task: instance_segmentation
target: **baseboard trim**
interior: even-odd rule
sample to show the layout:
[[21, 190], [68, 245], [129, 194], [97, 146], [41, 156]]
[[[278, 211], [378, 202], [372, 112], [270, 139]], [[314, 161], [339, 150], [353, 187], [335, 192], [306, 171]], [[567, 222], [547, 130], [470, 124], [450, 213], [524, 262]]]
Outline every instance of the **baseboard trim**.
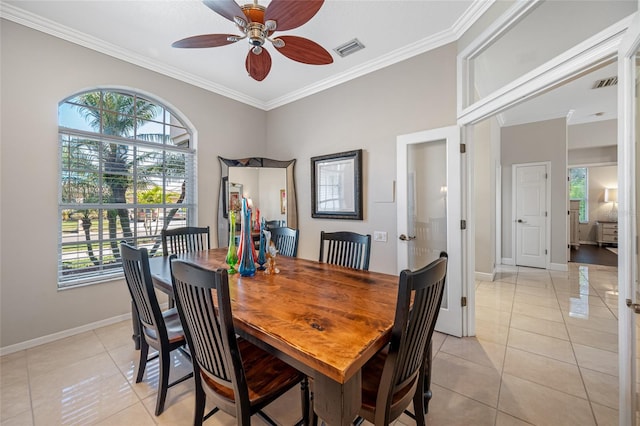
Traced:
[[480, 272], [476, 271], [475, 274], [475, 280], [480, 281], [484, 281], [493, 282], [495, 279], [496, 274], [495, 270], [491, 273]]
[[563, 264], [551, 263], [549, 265], [549, 270], [560, 271], [567, 272], [568, 270], [568, 266], [567, 264]]
[[121, 315], [120, 315], [81, 326], [58, 332], [19, 343], [0, 348], [0, 356], [2, 356], [28, 349], [64, 338], [72, 336], [123, 321], [131, 318], [131, 313], [126, 313]]
[[515, 263], [513, 258], [502, 258], [501, 263], [504, 265], [508, 265], [515, 266]]

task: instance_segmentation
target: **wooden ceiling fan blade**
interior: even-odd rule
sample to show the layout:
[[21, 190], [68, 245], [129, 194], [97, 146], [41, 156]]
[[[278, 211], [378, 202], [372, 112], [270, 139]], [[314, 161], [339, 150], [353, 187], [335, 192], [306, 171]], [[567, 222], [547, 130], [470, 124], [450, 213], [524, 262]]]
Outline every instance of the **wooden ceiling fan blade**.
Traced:
[[216, 47], [230, 44], [236, 41], [229, 41], [227, 37], [238, 37], [231, 34], [207, 34], [205, 35], [201, 35], [184, 38], [173, 43], [171, 47], [178, 48], [205, 48]]
[[246, 69], [250, 76], [254, 79], [258, 81], [262, 81], [269, 74], [272, 63], [271, 57], [267, 50], [263, 48], [260, 54], [254, 54], [250, 49], [245, 62]]
[[274, 20], [277, 24], [276, 31], [284, 31], [299, 27], [307, 22], [317, 13], [324, 3], [324, 0], [272, 0], [268, 6], [265, 13], [265, 20]]
[[245, 16], [240, 7], [234, 0], [204, 0], [203, 3], [212, 10], [220, 15], [233, 22], [236, 16], [244, 19]]
[[307, 64], [318, 65], [324, 65], [333, 63], [333, 59], [330, 53], [320, 45], [311, 40], [305, 38], [294, 36], [281, 36], [277, 38], [285, 42], [285, 46], [276, 49], [285, 56], [295, 61]]

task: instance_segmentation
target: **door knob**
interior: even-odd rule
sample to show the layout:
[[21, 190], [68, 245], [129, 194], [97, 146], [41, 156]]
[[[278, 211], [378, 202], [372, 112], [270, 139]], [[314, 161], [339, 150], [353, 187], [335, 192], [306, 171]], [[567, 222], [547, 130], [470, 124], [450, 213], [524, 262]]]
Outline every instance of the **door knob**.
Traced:
[[407, 237], [405, 234], [401, 234], [399, 237], [400, 240], [404, 241], [408, 241], [416, 239], [416, 236], [411, 236]]
[[520, 223], [527, 223], [521, 219], [518, 219], [517, 222]]

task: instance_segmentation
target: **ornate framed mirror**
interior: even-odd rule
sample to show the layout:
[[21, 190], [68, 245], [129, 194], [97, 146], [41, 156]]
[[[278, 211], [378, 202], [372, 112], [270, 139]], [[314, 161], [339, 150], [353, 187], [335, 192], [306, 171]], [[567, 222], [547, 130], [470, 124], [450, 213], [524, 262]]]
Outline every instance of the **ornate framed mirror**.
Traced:
[[221, 174], [219, 193], [218, 220], [218, 247], [227, 247], [229, 235], [228, 209], [232, 204], [229, 199], [231, 182], [234, 186], [231, 193], [239, 188], [241, 192], [240, 197], [246, 196], [252, 199], [254, 205], [260, 210], [261, 216], [269, 220], [282, 220], [288, 227], [297, 229], [297, 216], [296, 193], [294, 179], [294, 167], [296, 160], [283, 161], [260, 157], [253, 157], [241, 159], [228, 159], [219, 157]]

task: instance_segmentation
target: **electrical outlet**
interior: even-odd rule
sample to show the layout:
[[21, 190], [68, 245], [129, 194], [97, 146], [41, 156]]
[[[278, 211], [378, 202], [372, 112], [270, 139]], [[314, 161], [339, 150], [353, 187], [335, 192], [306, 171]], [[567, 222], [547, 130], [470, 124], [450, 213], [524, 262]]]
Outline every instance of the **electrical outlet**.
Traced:
[[374, 231], [374, 241], [379, 242], [386, 242], [387, 240], [387, 232], [381, 231]]

